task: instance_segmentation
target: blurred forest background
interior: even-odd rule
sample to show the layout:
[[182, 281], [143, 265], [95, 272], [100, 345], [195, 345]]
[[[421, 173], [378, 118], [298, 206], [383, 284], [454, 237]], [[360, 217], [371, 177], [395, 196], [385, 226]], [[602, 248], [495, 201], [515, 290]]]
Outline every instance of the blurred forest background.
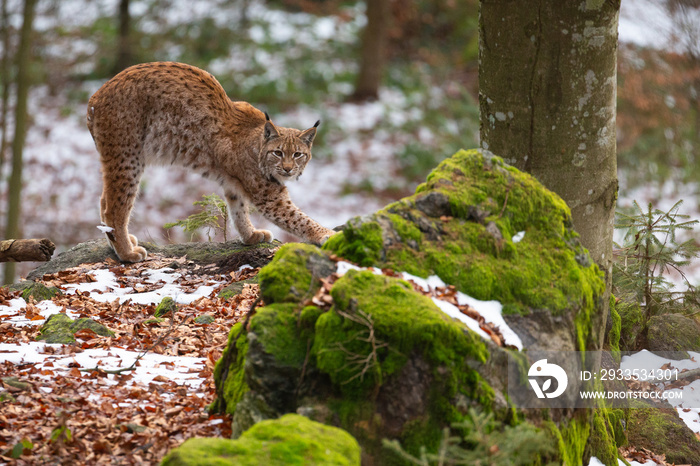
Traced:
[[[87, 99], [108, 79], [131, 64], [169, 59], [195, 65], [214, 73], [233, 100], [245, 100], [270, 113], [274, 121], [285, 126], [306, 128], [319, 118], [323, 121], [314, 148], [314, 159], [299, 182], [289, 185], [293, 201], [329, 228], [345, 222], [350, 216], [366, 214], [412, 191], [438, 162], [461, 148], [478, 147], [478, 0], [0, 0], [0, 121], [0, 225], [5, 237], [49, 237], [62, 251], [84, 240], [100, 238], [98, 203], [101, 187], [98, 156], [84, 122]], [[696, 0], [623, 0], [618, 75], [618, 140], [621, 207], [635, 199], [668, 208], [683, 197], [685, 213], [700, 219], [697, 193], [700, 180], [700, 2]], [[190, 240], [180, 231], [164, 229], [163, 224], [190, 216], [202, 195], [220, 192], [217, 186], [179, 169], [150, 168], [145, 174], [130, 228], [140, 239], [160, 242]], [[33, 265], [24, 263], [19, 271], [23, 276]], [[291, 239], [278, 231], [278, 239]], [[208, 238], [205, 231], [194, 240]]]

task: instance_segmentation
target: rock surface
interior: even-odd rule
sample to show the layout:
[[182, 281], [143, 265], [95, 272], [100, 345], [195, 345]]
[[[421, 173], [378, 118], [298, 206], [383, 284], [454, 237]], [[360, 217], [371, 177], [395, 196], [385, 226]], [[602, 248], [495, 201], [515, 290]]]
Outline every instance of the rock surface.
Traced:
[[50, 316], [42, 326], [40, 331], [41, 333], [37, 340], [43, 340], [47, 343], [52, 343], [69, 344], [75, 341], [74, 334], [84, 329], [88, 329], [98, 335], [105, 336], [114, 336], [114, 333], [105, 326], [89, 318], [81, 318], [76, 320], [70, 319], [66, 314], [58, 313]]
[[591, 315], [600, 311], [604, 285], [599, 268], [592, 264], [571, 225], [570, 212], [562, 200], [535, 181], [488, 152], [462, 151], [440, 164], [413, 195], [367, 217], [353, 219], [321, 249], [310, 245], [288, 244], [279, 249], [273, 261], [259, 272], [259, 284], [265, 304], [246, 325], [238, 324], [231, 330], [228, 347], [214, 370], [219, 395], [212, 409], [234, 414], [233, 434], [245, 431], [253, 422], [295, 411], [349, 431], [363, 446], [363, 460], [369, 464], [403, 464], [395, 452], [382, 448], [382, 438], [398, 440], [406, 451], [417, 456], [422, 447], [435, 452], [440, 442], [443, 428], [470, 419], [474, 412], [493, 412], [501, 428], [518, 422], [532, 422], [559, 447], [559, 458], [551, 458], [543, 451], [542, 459], [580, 463], [589, 437], [596, 440], [590, 451], [604, 461], [615, 461], [616, 450], [607, 411], [601, 411], [592, 427], [589, 418], [564, 411], [549, 413], [554, 422], [518, 414], [505, 395], [507, 384], [505, 370], [506, 350], [484, 340], [442, 312], [433, 301], [400, 279], [365, 271], [350, 271], [338, 279], [333, 261], [338, 256], [363, 266], [375, 266], [425, 277], [434, 274], [476, 299], [501, 301], [507, 321], [530, 349], [585, 350], [592, 344]]
[[648, 324], [647, 347], [648, 351], [667, 352], [675, 352], [700, 351], [700, 324], [692, 318], [677, 314], [665, 314], [651, 317]]
[[[204, 242], [173, 244], [161, 246], [151, 243], [140, 243], [150, 254], [160, 254], [165, 257], [178, 258], [185, 256], [189, 260], [196, 262], [209, 264], [220, 263], [221, 268], [230, 271], [246, 263], [256, 267], [266, 264], [271, 258], [270, 248], [279, 246], [278, 241], [272, 244], [264, 243], [252, 246], [248, 246], [238, 241], [230, 241], [225, 243], [211, 242]], [[119, 260], [106, 239], [101, 239], [81, 243], [57, 256], [50, 261], [38, 267], [27, 276], [27, 280], [36, 280], [46, 274], [50, 274], [83, 264], [101, 262], [107, 259]]]

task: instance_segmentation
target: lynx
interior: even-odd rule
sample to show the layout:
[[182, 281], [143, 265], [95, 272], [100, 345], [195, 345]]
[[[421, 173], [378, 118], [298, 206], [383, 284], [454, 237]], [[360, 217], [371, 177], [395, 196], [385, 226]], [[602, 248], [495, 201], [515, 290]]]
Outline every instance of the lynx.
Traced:
[[180, 165], [222, 185], [232, 221], [246, 245], [272, 241], [272, 235], [268, 230], [255, 230], [249, 218], [249, 204], [253, 205], [268, 219], [283, 229], [312, 243], [321, 244], [335, 232], [318, 224], [292, 203], [284, 183], [299, 178], [312, 156], [311, 149], [319, 122], [304, 131], [276, 126], [267, 115], [246, 102], [230, 100], [217, 80], [209, 73], [190, 65], [168, 62], [139, 64], [123, 71], [102, 86], [88, 101], [87, 124], [101, 158], [103, 181], [103, 190], [100, 202], [101, 221], [107, 228], [103, 228], [118, 257], [125, 262], [138, 262], [147, 258], [147, 252], [128, 231], [128, 223], [145, 165]]

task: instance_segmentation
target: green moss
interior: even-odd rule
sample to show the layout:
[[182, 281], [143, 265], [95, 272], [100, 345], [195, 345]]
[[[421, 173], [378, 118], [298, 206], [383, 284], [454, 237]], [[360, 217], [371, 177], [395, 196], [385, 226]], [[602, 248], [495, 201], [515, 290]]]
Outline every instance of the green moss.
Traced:
[[224, 396], [218, 396], [210, 408], [211, 412], [220, 412], [224, 411], [229, 414], [233, 415], [235, 411], [236, 405], [242, 398], [249, 388], [245, 380], [245, 373], [244, 369], [245, 357], [248, 351], [248, 341], [245, 333], [242, 333], [243, 323], [239, 322], [233, 326], [229, 334], [228, 343], [221, 357], [216, 363], [214, 371], [214, 379], [217, 387], [223, 388], [216, 391]]
[[216, 320], [214, 316], [210, 314], [203, 314], [198, 316], [194, 319], [194, 323], [202, 325], [210, 324], [214, 322]]
[[295, 310], [297, 305], [293, 303], [286, 303], [282, 304], [274, 304], [258, 309], [250, 322], [250, 331], [255, 333], [267, 353], [274, 355], [281, 364], [302, 367], [307, 351], [307, 338], [300, 338], [300, 333], [298, 326], [299, 315]]
[[644, 326], [644, 317], [639, 303], [630, 303], [625, 301], [621, 301], [615, 305], [616, 312], [620, 315], [620, 349], [623, 351], [633, 351], [637, 349], [637, 340]]
[[[493, 398], [493, 392], [474, 371], [465, 366], [465, 358], [484, 362], [488, 356], [485, 343], [462, 324], [449, 318], [427, 297], [414, 292], [406, 282], [390, 277], [375, 275], [368, 271], [350, 271], [336, 282], [331, 290], [336, 310], [321, 315], [316, 324], [316, 337], [314, 345], [318, 368], [328, 374], [347, 396], [357, 399], [365, 398], [369, 392], [403, 367], [412, 352], [417, 351], [435, 368], [443, 368], [436, 385], [441, 385], [448, 399], [460, 390], [473, 399], [478, 398], [488, 409]], [[366, 357], [371, 354], [373, 343], [376, 347], [376, 356], [363, 377], [358, 375], [365, 366], [348, 364], [350, 353]], [[438, 399], [439, 410], [452, 413], [455, 409], [450, 401], [441, 406]], [[374, 337], [374, 343], [365, 340], [371, 332]]]
[[156, 308], [154, 312], [154, 317], [158, 318], [166, 315], [170, 313], [175, 313], [177, 310], [177, 305], [175, 301], [170, 297], [164, 297], [161, 301]]
[[604, 465], [613, 465], [617, 464], [617, 446], [615, 440], [615, 433], [608, 416], [608, 411], [605, 409], [595, 409], [593, 415], [589, 442], [591, 450], [591, 455], [597, 457]]
[[609, 305], [611, 320], [611, 329], [608, 333], [607, 337], [607, 341], [613, 356], [617, 363], [619, 363], [621, 358], [620, 351], [621, 321], [622, 322], [620, 314], [616, 311], [616, 301], [615, 297], [611, 295]]
[[[588, 337], [589, 318], [604, 290], [603, 274], [590, 260], [572, 228], [570, 211], [560, 197], [544, 188], [532, 177], [506, 164], [499, 158], [486, 155], [477, 150], [459, 152], [441, 163], [416, 190], [416, 194], [391, 205], [364, 219], [353, 219], [344, 231], [323, 247], [360, 264], [391, 268], [424, 277], [434, 274], [466, 293], [480, 300], [498, 299], [510, 313], [528, 313], [530, 309], [545, 309], [557, 316], [573, 309], [584, 314], [579, 321], [580, 339], [584, 343]], [[427, 192], [436, 192], [448, 199], [452, 219], [433, 219], [417, 210], [416, 201]], [[381, 244], [383, 236], [397, 235], [403, 241]], [[503, 237], [494, 236], [486, 227], [492, 221]], [[511, 237], [522, 230], [526, 232], [522, 241], [513, 244]], [[406, 244], [406, 238], [418, 242], [420, 249]], [[480, 220], [475, 218], [474, 212], [479, 212]]]
[[334, 235], [324, 244], [323, 249], [331, 251], [346, 259], [357, 263], [362, 266], [370, 266], [379, 262], [383, 245], [382, 232], [381, 226], [376, 222], [363, 222], [361, 219], [357, 218], [349, 221], [345, 226], [342, 233]]
[[545, 421], [545, 425], [555, 439], [558, 445], [562, 466], [581, 466], [585, 449], [590, 435], [590, 426], [586, 420], [582, 419], [583, 415], [579, 415], [565, 422], [564, 426], [560, 428], [555, 425], [553, 421]]
[[[39, 282], [25, 282], [19, 283], [23, 290], [21, 296], [28, 303], [31, 296], [37, 303], [44, 300], [49, 300], [56, 296], [58, 296], [62, 294], [58, 288], [54, 287], [47, 287], [43, 284]], [[28, 283], [28, 287], [24, 285]]]
[[320, 285], [314, 276], [318, 277], [330, 274], [331, 270], [325, 273], [326, 261], [330, 263], [326, 254], [316, 247], [312, 245], [297, 243], [289, 243], [280, 248], [271, 262], [260, 270], [258, 276], [261, 292], [265, 303], [299, 302], [304, 297], [311, 298]]
[[360, 448], [355, 439], [340, 429], [324, 425], [295, 414], [288, 414], [278, 419], [260, 422], [247, 431], [237, 440], [214, 438], [195, 438], [187, 440], [182, 446], [170, 452], [161, 463], [165, 466], [225, 465], [256, 466], [263, 464], [273, 466], [315, 465], [342, 466], [360, 465]]
[[628, 412], [627, 432], [630, 445], [647, 448], [657, 454], [666, 454], [666, 462], [680, 464], [700, 464], [700, 443], [691, 430], [687, 428], [673, 408], [664, 409], [653, 407], [642, 402], [634, 400], [630, 404]]
[[405, 243], [410, 240], [415, 241], [417, 246], [420, 246], [422, 239], [422, 234], [419, 228], [414, 223], [407, 220], [397, 214], [388, 214], [389, 219], [393, 225], [400, 237], [401, 241]]
[[228, 300], [241, 293], [246, 284], [257, 284], [258, 280], [257, 276], [237, 282], [232, 283], [224, 288], [219, 292], [218, 297], [223, 299]]
[[66, 314], [60, 313], [50, 315], [41, 328], [36, 340], [43, 340], [47, 343], [68, 344], [75, 342], [74, 334], [79, 331], [85, 329], [91, 330], [101, 336], [114, 336], [115, 334], [105, 326], [89, 318], [83, 318], [76, 320], [72, 320]]

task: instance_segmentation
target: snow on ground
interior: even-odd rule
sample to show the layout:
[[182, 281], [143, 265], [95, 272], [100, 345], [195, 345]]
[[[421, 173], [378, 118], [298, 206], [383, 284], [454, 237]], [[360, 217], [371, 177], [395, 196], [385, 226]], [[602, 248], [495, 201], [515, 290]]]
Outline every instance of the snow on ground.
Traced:
[[[504, 339], [504, 344], [515, 346], [520, 350], [524, 347], [519, 337], [507, 324], [502, 316], [502, 304], [497, 301], [481, 301], [457, 291], [457, 301], [459, 305], [466, 305], [477, 311], [484, 319], [488, 323], [492, 324], [499, 329]], [[438, 297], [432, 296], [433, 302], [447, 315], [464, 323], [469, 328], [486, 340], [492, 341], [491, 336], [482, 329], [476, 320], [462, 313], [457, 306]], [[404, 272], [398, 275], [403, 279], [413, 283], [419, 287], [425, 292], [429, 292], [439, 288], [445, 288], [449, 287], [438, 276], [432, 275], [426, 279]], [[337, 275], [342, 276], [349, 270], [370, 270], [376, 274], [382, 274], [381, 270], [375, 268], [362, 268], [340, 260], [337, 264]]]
[[[700, 369], [700, 353], [694, 352], [688, 352], [690, 358], [681, 360], [668, 359], [652, 353], [646, 350], [643, 350], [633, 355], [623, 357], [620, 364], [620, 368], [624, 371], [637, 369], [649, 371], [670, 367], [672, 371], [676, 368], [679, 372], [685, 369], [689, 370]], [[680, 417], [691, 430], [697, 434], [700, 434], [700, 378], [680, 388], [671, 388], [670, 391], [683, 393], [681, 398], [670, 398], [666, 400], [677, 410]]]
[[[90, 281], [63, 285], [63, 292], [67, 294], [87, 293], [96, 301], [106, 303], [130, 301], [135, 304], [159, 304], [165, 296], [170, 296], [179, 304], [189, 304], [202, 297], [210, 296], [218, 282], [212, 280], [193, 289], [186, 289], [175, 283], [183, 275], [166, 267], [157, 270], [146, 269], [143, 274], [148, 278], [124, 276], [118, 281], [116, 276], [111, 270], [99, 269], [89, 272]], [[79, 367], [88, 368], [99, 367], [106, 370], [111, 370], [129, 367], [141, 353], [112, 346], [109, 350], [90, 348], [79, 353], [63, 354], [46, 353], [46, 347], [57, 346], [39, 342], [30, 342], [21, 345], [0, 343], [0, 362], [9, 361], [16, 364], [29, 363], [42, 363], [41, 370], [68, 371], [78, 363]], [[206, 380], [198, 375], [204, 367], [205, 359], [185, 356], [167, 356], [149, 352], [139, 358], [139, 366], [129, 373], [134, 376], [128, 383], [147, 385], [158, 377], [196, 388]], [[0, 307], [0, 322], [10, 322], [15, 326], [42, 325], [45, 321], [37, 318], [28, 320], [22, 311], [28, 306], [23, 298], [15, 298]], [[63, 310], [49, 299], [35, 304], [45, 320], [49, 315], [58, 313]], [[66, 309], [66, 315], [74, 319], [80, 316], [80, 309]], [[115, 384], [114, 375], [110, 374], [107, 382]], [[149, 285], [156, 288], [149, 291], [142, 290]]]
[[169, 268], [154, 270], [147, 269], [145, 273], [148, 277], [144, 282], [163, 285], [154, 291], [140, 292], [131, 287], [123, 287], [118, 283], [116, 275], [108, 270], [95, 270], [92, 274], [96, 281], [92, 282], [65, 285], [66, 293], [73, 294], [77, 291], [86, 292], [91, 292], [90, 296], [98, 302], [110, 303], [116, 300], [121, 303], [129, 300], [135, 304], [158, 304], [166, 297], [171, 297], [176, 303], [189, 304], [202, 297], [209, 296], [219, 282], [209, 281], [207, 285], [200, 286], [193, 292], [185, 292], [174, 282], [183, 276]]
[[[141, 384], [147, 386], [151, 383], [157, 383], [164, 379], [175, 382], [179, 385], [186, 385], [192, 388], [195, 395], [200, 395], [196, 390], [205, 380], [198, 375], [204, 368], [206, 358], [200, 358], [162, 355], [150, 352], [143, 355], [138, 352], [113, 347], [108, 350], [95, 348], [87, 349], [79, 353], [65, 354], [54, 354], [46, 352], [46, 348], [60, 346], [48, 344], [41, 342], [29, 342], [21, 345], [0, 343], [0, 353], [3, 361], [8, 361], [17, 365], [28, 364], [37, 364], [37, 369], [49, 371], [59, 371], [67, 373], [78, 364], [81, 368], [90, 369], [98, 367], [107, 371], [121, 369], [129, 367], [141, 356], [134, 371], [128, 371], [132, 376], [126, 386]], [[111, 385], [117, 385], [114, 374], [108, 374], [106, 384]], [[53, 374], [42, 376], [47, 380], [52, 380]]]

